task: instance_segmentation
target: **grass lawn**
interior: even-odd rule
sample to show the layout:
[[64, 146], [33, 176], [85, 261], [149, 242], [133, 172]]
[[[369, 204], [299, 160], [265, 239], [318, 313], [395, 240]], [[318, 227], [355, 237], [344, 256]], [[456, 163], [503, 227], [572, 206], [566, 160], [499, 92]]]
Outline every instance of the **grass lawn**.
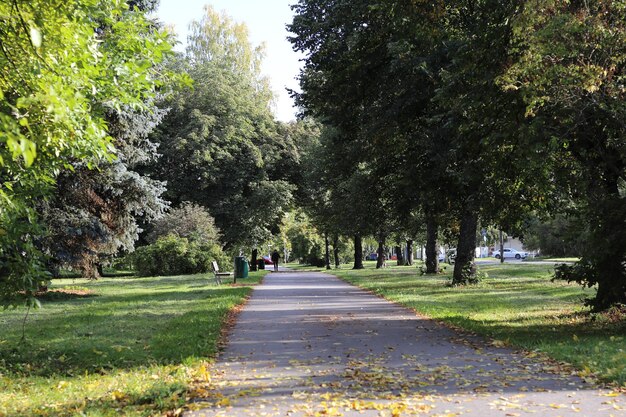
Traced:
[[51, 289], [67, 288], [67, 293], [52, 292], [42, 299], [43, 308], [31, 311], [26, 323], [25, 341], [20, 341], [26, 309], [0, 311], [0, 416], [144, 416], [165, 414], [174, 415], [192, 393], [194, 382], [209, 379], [208, 365], [217, 353], [220, 334], [230, 311], [245, 300], [253, 284], [259, 283], [266, 271], [250, 273], [250, 278], [238, 280], [238, 286], [214, 286], [212, 274], [166, 277], [138, 278], [104, 278], [97, 281], [74, 279], [54, 280]]
[[325, 271], [325, 267], [316, 267], [311, 265], [301, 264], [300, 264], [296, 262], [292, 262], [282, 265], [284, 266], [295, 271], [306, 271], [321, 272]]
[[626, 386], [626, 320], [623, 313], [591, 315], [583, 306], [581, 299], [593, 295], [593, 290], [583, 290], [580, 286], [550, 281], [552, 271], [550, 265], [512, 264], [482, 266], [481, 270], [490, 276], [475, 286], [453, 288], [446, 286], [453, 269], [448, 266], [444, 274], [436, 276], [420, 276], [415, 267], [393, 267], [377, 270], [367, 263], [365, 270], [353, 271], [348, 264], [343, 269], [328, 271], [347, 281], [409, 307], [430, 317], [494, 339], [499, 343], [504, 343], [530, 350], [544, 353], [555, 359], [567, 362], [577, 367], [583, 375], [595, 375], [602, 380]]
[[[300, 264], [296, 262], [291, 262], [283, 265], [295, 271], [320, 272], [325, 272], [327, 268], [323, 267], [318, 267], [310, 265], [304, 264]], [[364, 260], [363, 263], [366, 268], [375, 268], [376, 261], [368, 261]], [[351, 269], [353, 265], [352, 262], [348, 264], [342, 264], [339, 268], [346, 269]], [[386, 261], [391, 265], [395, 265], [396, 261]], [[334, 272], [334, 262], [331, 266]]]
[[527, 258], [526, 261], [542, 261], [559, 263], [566, 262], [577, 262], [581, 259], [577, 257], [548, 257], [536, 256], [538, 257], [531, 258]]

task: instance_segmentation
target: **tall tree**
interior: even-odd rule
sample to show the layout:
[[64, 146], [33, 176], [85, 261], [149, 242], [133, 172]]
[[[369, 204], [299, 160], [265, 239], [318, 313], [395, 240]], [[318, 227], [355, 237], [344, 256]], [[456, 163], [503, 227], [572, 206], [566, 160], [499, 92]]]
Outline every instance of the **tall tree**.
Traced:
[[[425, 166], [438, 159], [432, 148], [423, 145], [419, 139], [430, 141], [433, 136], [422, 132], [425, 124], [419, 120], [424, 117], [436, 85], [433, 81], [436, 77], [430, 70], [426, 57], [437, 35], [435, 26], [429, 24], [439, 12], [439, 6], [407, 4], [396, 2], [300, 1], [294, 8], [296, 15], [290, 29], [296, 36], [291, 40], [295, 48], [309, 54], [300, 78], [303, 92], [297, 99], [307, 112], [314, 114], [341, 132], [342, 141], [331, 150], [340, 153], [339, 162], [353, 171], [365, 164], [370, 175], [368, 191], [379, 190], [373, 197], [377, 204], [371, 215], [380, 223], [378, 229], [390, 229], [382, 222], [390, 216], [375, 213], [394, 213], [388, 208], [398, 204], [407, 205], [403, 200], [421, 204], [429, 199], [415, 197], [435, 189], [431, 194], [439, 195], [442, 184], [431, 179], [437, 172], [425, 172]], [[416, 165], [415, 155], [419, 153], [423, 161], [422, 171], [409, 180], [410, 168]], [[436, 252], [429, 250], [429, 272], [437, 272]], [[396, 191], [404, 185], [411, 184], [393, 195], [380, 193], [397, 183]], [[439, 204], [431, 204], [429, 208], [431, 224], [435, 221]], [[437, 224], [430, 229], [431, 242], [436, 242]]]
[[278, 169], [285, 144], [270, 111], [271, 93], [266, 79], [260, 75], [259, 68], [262, 57], [262, 48], [251, 46], [245, 25], [236, 23], [207, 6], [203, 18], [192, 23], [186, 52], [174, 65], [188, 72], [194, 81], [194, 87], [168, 100], [166, 104], [171, 110], [154, 136], [163, 157], [154, 168], [158, 178], [168, 182], [166, 197], [176, 205], [183, 201], [192, 201], [207, 207], [222, 232], [224, 243], [231, 247], [237, 245], [256, 246], [268, 239], [276, 228], [292, 199], [292, 187], [287, 173]]
[[163, 112], [153, 105], [150, 110], [139, 113], [128, 109], [128, 113], [117, 112], [108, 116], [110, 133], [116, 143], [116, 159], [111, 162], [97, 164], [97, 169], [89, 169], [84, 162], [77, 161], [72, 163], [73, 170], [59, 175], [53, 195], [38, 206], [40, 217], [48, 232], [39, 244], [50, 257], [49, 265], [55, 270], [62, 266], [69, 266], [80, 270], [84, 277], [96, 278], [100, 275], [102, 263], [119, 253], [132, 251], [140, 231], [138, 221], [149, 222], [161, 216], [166, 206], [161, 196], [165, 189], [165, 184], [139, 172], [137, 167], [157, 160], [156, 147], [146, 137], [163, 117]]
[[41, 255], [35, 245], [35, 237], [43, 235], [34, 208], [52, 192], [58, 174], [69, 169], [75, 161], [80, 161], [90, 168], [103, 161], [115, 161], [115, 144], [107, 129], [107, 114], [128, 107], [138, 112], [150, 110], [148, 104], [162, 85], [158, 80], [156, 67], [171, 47], [164, 32], [155, 29], [139, 8], [131, 8], [124, 2], [92, 1], [56, 2], [16, 0], [0, 4], [0, 65], [3, 69], [0, 76], [0, 128], [3, 138], [0, 150], [0, 174], [3, 180], [0, 192], [0, 256], [0, 297], [13, 303], [20, 294], [30, 300], [38, 285], [45, 277]]
[[476, 230], [479, 216], [501, 221], [502, 206], [527, 207], [512, 201], [531, 187], [525, 185], [516, 169], [531, 173], [531, 164], [523, 164], [521, 133], [516, 117], [524, 106], [518, 96], [505, 94], [495, 82], [507, 62], [511, 35], [510, 21], [518, 12], [518, 2], [474, 1], [461, 0], [447, 3], [318, 1], [302, 1], [294, 7], [297, 14], [290, 28], [296, 35], [292, 41], [297, 49], [310, 53], [300, 79], [303, 91], [298, 100], [310, 111], [323, 116], [344, 132], [356, 154], [345, 156], [355, 165], [368, 164], [376, 174], [372, 182], [388, 178], [402, 182], [409, 172], [413, 173], [413, 196], [394, 199], [393, 204], [404, 204], [402, 198], [420, 205], [427, 224], [427, 263], [429, 273], [437, 270], [436, 236], [441, 222], [452, 217], [458, 218], [458, 252], [453, 279], [454, 284], [470, 283], [475, 277], [474, 254]]
[[[52, 197], [39, 206], [39, 212], [48, 232], [40, 244], [50, 256], [49, 265], [55, 270], [62, 266], [69, 266], [80, 270], [85, 277], [96, 278], [100, 275], [103, 262], [120, 252], [132, 252], [139, 233], [138, 221], [148, 222], [159, 217], [166, 206], [160, 195], [165, 191], [165, 184], [139, 172], [138, 167], [157, 160], [156, 145], [147, 138], [166, 112], [157, 107], [154, 98], [144, 101], [144, 109], [138, 110], [128, 106], [108, 109], [105, 113], [109, 133], [116, 147], [115, 160], [98, 162], [97, 169], [89, 169], [84, 161], [72, 161], [73, 170], [60, 175]], [[153, 11], [157, 4], [153, 1], [130, 1], [127, 13], [148, 13]], [[116, 36], [115, 29], [103, 22], [100, 35], [106, 43], [107, 37]], [[149, 22], [144, 31], [148, 35], [159, 30], [158, 22]], [[162, 74], [160, 81], [166, 81], [169, 77], [160, 64], [154, 75]], [[161, 96], [171, 87], [161, 88]]]
[[572, 267], [564, 266], [556, 276], [590, 286], [598, 285], [597, 295], [588, 302], [599, 311], [618, 303], [626, 303], [626, 227], [625, 181], [626, 177], [626, 91], [624, 87], [626, 76], [626, 9], [622, 1], [607, 2], [593, 1], [562, 3], [542, 2], [540, 9], [530, 0], [513, 24], [517, 53], [512, 55], [516, 59], [500, 81], [504, 89], [521, 94], [527, 107], [525, 116], [535, 126], [534, 145], [540, 147], [545, 155], [552, 155], [559, 162], [554, 179], [565, 191], [568, 197], [576, 200], [577, 216], [589, 231], [587, 243], [583, 249], [581, 261]]

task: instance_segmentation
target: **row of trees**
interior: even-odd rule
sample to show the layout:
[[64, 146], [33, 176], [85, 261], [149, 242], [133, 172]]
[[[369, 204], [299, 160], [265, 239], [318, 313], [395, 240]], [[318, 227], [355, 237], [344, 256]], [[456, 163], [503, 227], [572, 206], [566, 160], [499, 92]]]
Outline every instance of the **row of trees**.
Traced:
[[0, 298], [4, 304], [36, 303], [35, 294], [42, 285], [62, 268], [70, 267], [93, 279], [102, 274], [102, 266], [123, 254], [133, 252], [137, 241], [146, 246], [128, 258], [143, 274], [188, 273], [206, 270], [211, 260], [226, 261], [223, 250], [236, 253], [242, 248], [253, 248], [270, 239], [292, 203], [295, 184], [300, 178], [298, 145], [314, 132], [307, 122], [285, 124], [275, 121], [271, 112], [272, 96], [267, 80], [259, 73], [263, 50], [250, 44], [246, 27], [206, 6], [203, 17], [193, 23], [185, 52], [173, 53], [170, 36], [160, 23], [148, 17], [158, 2], [151, 0], [118, 2], [88, 1], [59, 2], [14, 0], [0, 4], [0, 141]]
[[[596, 309], [626, 301], [624, 172], [626, 8], [619, 2], [453, 1], [443, 3], [329, 0], [301, 0], [296, 6], [291, 39], [296, 49], [307, 53], [298, 102], [311, 118], [289, 124], [275, 122], [271, 112], [271, 92], [259, 69], [263, 50], [248, 43], [247, 28], [207, 7], [203, 17], [192, 24], [186, 52], [173, 54], [168, 33], [147, 16], [156, 1], [75, 1], [68, 5], [55, 2], [14, 0], [0, 4], [0, 108], [1, 128], [0, 165], [0, 298], [12, 303], [23, 297], [31, 301], [40, 283], [62, 266], [71, 266], [94, 278], [105, 260], [132, 249], [144, 228], [143, 241], [157, 246], [140, 251], [136, 261], [158, 259], [158, 250], [193, 253], [190, 271], [208, 263], [201, 253], [255, 249], [280, 234], [280, 222], [298, 200], [323, 236], [323, 248], [341, 248], [342, 236], [352, 236], [356, 268], [362, 267], [362, 238], [376, 236], [380, 258], [387, 241], [405, 240], [411, 254], [413, 240], [426, 241], [428, 272], [437, 272], [437, 238], [458, 241], [453, 283], [471, 283], [477, 275], [473, 260], [477, 229], [490, 225], [514, 232], [529, 213], [576, 216], [585, 235], [580, 264], [560, 269], [558, 276], [597, 287]], [[204, 237], [154, 223], [170, 206], [212, 225]], [[312, 240], [293, 228], [281, 232], [306, 245]]]
[[474, 252], [477, 230], [482, 223], [515, 232], [530, 213], [576, 215], [587, 233], [580, 263], [560, 269], [557, 276], [599, 288], [592, 305], [599, 310], [626, 301], [626, 206], [625, 201], [626, 89], [625, 85], [626, 11], [623, 2], [481, 1], [419, 2], [328, 0], [301, 0], [293, 8], [296, 14], [290, 29], [294, 48], [308, 55], [300, 77], [303, 93], [295, 95], [305, 114], [314, 116], [325, 126], [318, 148], [311, 153], [320, 164], [311, 175], [308, 208], [326, 233], [355, 236], [355, 268], [359, 268], [360, 237], [375, 234], [382, 245], [391, 234], [403, 234], [409, 243], [425, 224], [428, 272], [437, 272], [436, 239], [442, 231], [458, 240], [453, 284], [464, 284], [475, 280]]

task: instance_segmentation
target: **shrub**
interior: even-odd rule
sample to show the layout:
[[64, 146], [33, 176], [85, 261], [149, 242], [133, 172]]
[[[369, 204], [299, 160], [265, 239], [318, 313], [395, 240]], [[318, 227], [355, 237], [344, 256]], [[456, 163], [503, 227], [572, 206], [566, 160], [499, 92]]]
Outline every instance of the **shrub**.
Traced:
[[154, 243], [160, 238], [170, 235], [174, 235], [204, 244], [219, 241], [220, 235], [219, 231], [215, 225], [215, 221], [206, 208], [189, 202], [183, 202], [180, 207], [171, 209], [166, 215], [159, 219], [154, 221], [152, 225], [152, 231], [148, 234], [147, 239], [149, 243]]
[[138, 248], [132, 255], [132, 260], [138, 275], [143, 276], [174, 275], [201, 273], [208, 272], [211, 268], [211, 261], [216, 260], [222, 269], [229, 263], [218, 244], [212, 243], [202, 243], [193, 241], [173, 235], [168, 235], [157, 239], [156, 243]]

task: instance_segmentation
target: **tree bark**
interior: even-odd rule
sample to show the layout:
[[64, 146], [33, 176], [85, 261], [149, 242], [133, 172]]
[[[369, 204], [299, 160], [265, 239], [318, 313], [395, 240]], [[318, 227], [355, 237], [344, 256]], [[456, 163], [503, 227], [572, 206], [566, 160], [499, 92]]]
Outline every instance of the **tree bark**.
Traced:
[[98, 280], [102, 275], [98, 272], [102, 269], [99, 263], [94, 263], [93, 260], [86, 259], [80, 266], [81, 273], [83, 277], [92, 280]]
[[501, 230], [499, 231], [500, 247], [499, 251], [500, 253], [500, 263], [504, 263], [505, 259], [504, 252], [504, 242], [503, 231]]
[[250, 271], [257, 271], [258, 269], [258, 265], [257, 261], [258, 255], [258, 249], [256, 248], [252, 249], [251, 260], [249, 267]]
[[330, 251], [329, 247], [330, 245], [328, 236], [328, 232], [324, 234], [325, 244], [325, 266], [327, 270], [331, 270], [330, 261]]
[[408, 266], [412, 266], [414, 263], [413, 244], [413, 240], [409, 239], [406, 240], [407, 256], [405, 264]]
[[377, 254], [378, 254], [377, 258], [376, 269], [379, 269], [385, 266], [385, 261], [384, 257], [385, 255], [384, 250], [385, 238], [383, 237], [378, 241], [378, 245]]
[[427, 215], [426, 220], [426, 229], [427, 234], [426, 239], [426, 274], [434, 274], [438, 273], [439, 266], [438, 264], [437, 243], [438, 225], [433, 215]]
[[359, 234], [355, 234], [354, 239], [354, 245], [355, 249], [354, 256], [354, 264], [353, 269], [362, 269], [364, 268], [363, 263], [363, 255], [362, 242], [362, 238]]
[[401, 246], [395, 246], [395, 251], [397, 259], [397, 265], [399, 266], [403, 266], [405, 265], [403, 253]]
[[581, 261], [589, 263], [597, 271], [595, 275], [598, 287], [597, 293], [591, 304], [595, 311], [602, 311], [619, 304], [626, 304], [626, 269], [623, 262], [626, 257], [626, 233], [624, 229], [626, 222], [626, 209], [619, 191], [619, 178], [609, 170], [605, 168], [603, 185], [590, 192], [590, 209], [595, 219], [591, 222], [592, 228], [589, 240], [589, 246], [593, 245], [594, 249], [586, 248]]
[[340, 265], [339, 252], [339, 239], [338, 235], [334, 235], [333, 244], [333, 251], [335, 268], [339, 270]]
[[457, 248], [452, 283], [454, 285], [463, 285], [471, 283], [476, 279], [476, 267], [474, 262], [476, 243], [476, 234], [478, 223], [478, 212], [472, 204], [466, 203], [462, 210], [459, 239]]

